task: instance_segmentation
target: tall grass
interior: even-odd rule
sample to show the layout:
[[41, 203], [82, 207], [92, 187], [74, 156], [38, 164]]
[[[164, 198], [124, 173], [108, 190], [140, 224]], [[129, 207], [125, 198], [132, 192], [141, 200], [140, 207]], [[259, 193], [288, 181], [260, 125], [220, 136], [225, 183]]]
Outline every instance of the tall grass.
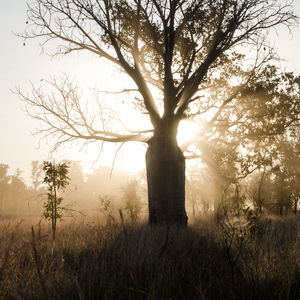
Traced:
[[59, 225], [56, 241], [52, 242], [50, 228], [45, 224], [36, 224], [31, 230], [31, 224], [26, 222], [14, 224], [11, 220], [0, 221], [0, 299], [190, 299], [300, 299], [300, 218], [294, 217], [282, 219], [268, 219], [257, 221], [253, 226], [240, 228], [226, 225], [212, 220], [197, 220], [189, 228], [159, 227], [149, 227], [142, 223], [136, 224], [113, 223], [105, 224], [97, 220], [79, 219]]

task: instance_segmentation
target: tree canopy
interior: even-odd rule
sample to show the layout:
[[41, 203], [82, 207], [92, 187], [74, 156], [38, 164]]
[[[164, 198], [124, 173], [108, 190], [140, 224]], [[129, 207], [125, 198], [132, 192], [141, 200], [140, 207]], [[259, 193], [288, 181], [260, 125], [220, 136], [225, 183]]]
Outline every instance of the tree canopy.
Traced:
[[[101, 1], [65, 0], [61, 1], [49, 0], [38, 0], [28, 6], [28, 28], [22, 36], [26, 39], [35, 38], [43, 38], [43, 46], [52, 40], [59, 40], [59, 45], [53, 54], [57, 55], [82, 50], [87, 50], [111, 62], [130, 77], [137, 87], [136, 91], [142, 99], [154, 126], [158, 124], [162, 116], [158, 108], [159, 104], [152, 94], [150, 87], [153, 86], [159, 90], [163, 106], [163, 115], [173, 114], [178, 118], [182, 118], [198, 91], [210, 85], [213, 74], [229, 66], [239, 46], [259, 46], [268, 47], [265, 38], [269, 30], [280, 24], [289, 26], [295, 23], [295, 17], [292, 12], [291, 1], [276, 1], [232, 0], [213, 1], [209, 0], [187, 1], [174, 0], [170, 1], [111, 1], [105, 0]], [[90, 132], [94, 138], [106, 140], [122, 141], [130, 136], [115, 136], [108, 132]], [[262, 61], [251, 66], [254, 73]], [[67, 87], [64, 99], [70, 97]], [[64, 86], [54, 86], [59, 89]], [[40, 101], [42, 96], [38, 94]]]

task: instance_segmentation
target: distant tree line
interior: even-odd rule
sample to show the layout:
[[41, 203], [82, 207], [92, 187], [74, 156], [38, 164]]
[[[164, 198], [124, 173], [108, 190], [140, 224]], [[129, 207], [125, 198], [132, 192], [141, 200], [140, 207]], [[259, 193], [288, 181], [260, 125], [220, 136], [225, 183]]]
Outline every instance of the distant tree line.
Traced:
[[[89, 174], [84, 174], [82, 167], [79, 161], [71, 161], [68, 176], [70, 179], [70, 184], [66, 187], [61, 195], [64, 200], [64, 207], [75, 209], [85, 214], [92, 214], [96, 212], [102, 213], [101, 202], [104, 199], [109, 200], [110, 204], [114, 209], [114, 214], [117, 214], [119, 209], [123, 210], [124, 214], [129, 216], [127, 217], [135, 221], [143, 209], [147, 207], [141, 202], [145, 197], [146, 189], [144, 188], [145, 184], [145, 175], [140, 175], [132, 176], [125, 172], [118, 171], [114, 171], [111, 177], [111, 167], [103, 167], [95, 170]], [[36, 161], [32, 161], [31, 166], [31, 177], [30, 183], [26, 183], [22, 176], [22, 171], [18, 169], [13, 175], [9, 175], [9, 165], [5, 164], [0, 164], [0, 216], [19, 215], [32, 215], [41, 216], [44, 210], [43, 206], [46, 201], [48, 192], [47, 187], [44, 181], [45, 177], [45, 170], [43, 170], [43, 162]]]
[[[248, 207], [258, 215], [272, 213], [280, 215], [296, 213], [300, 204], [300, 139], [298, 130], [264, 140], [264, 145], [253, 143], [252, 147], [242, 150], [228, 144], [217, 151], [212, 151], [207, 143], [206, 149], [210, 160], [193, 160], [187, 169], [187, 178], [186, 187], [188, 216], [193, 217], [215, 213], [221, 208], [234, 213]], [[70, 164], [70, 185], [66, 187], [63, 196], [68, 206], [73, 207], [87, 214], [98, 212], [108, 219], [115, 217], [120, 209], [131, 220], [136, 221], [143, 212], [147, 212], [146, 196], [147, 192], [145, 173], [130, 177], [126, 172], [115, 171], [111, 179], [110, 176], [111, 168], [107, 167], [96, 169], [90, 174], [84, 174], [80, 162], [73, 160]], [[0, 215], [17, 215], [21, 214], [34, 215], [41, 215], [47, 193], [47, 189], [43, 182], [44, 175], [42, 162], [33, 161], [31, 165], [31, 184], [26, 184], [21, 176], [22, 172], [18, 168], [13, 175], [8, 175], [9, 168], [8, 164], [0, 164]]]
[[248, 207], [259, 216], [265, 213], [272, 213], [280, 215], [286, 215], [290, 213], [297, 213], [300, 202], [300, 145], [299, 130], [292, 133], [271, 138], [262, 145], [253, 143], [253, 147], [242, 152], [237, 153], [227, 145], [225, 149], [220, 149], [220, 152], [210, 152], [210, 160], [200, 166], [196, 164], [187, 171], [187, 199], [190, 204], [192, 215], [203, 214], [220, 210], [235, 212]]
[[28, 209], [28, 201], [34, 188], [30, 189], [27, 186], [21, 176], [21, 172], [18, 168], [13, 175], [8, 175], [9, 166], [6, 164], [0, 164], [0, 214], [3, 214], [5, 212], [13, 212], [17, 213]]

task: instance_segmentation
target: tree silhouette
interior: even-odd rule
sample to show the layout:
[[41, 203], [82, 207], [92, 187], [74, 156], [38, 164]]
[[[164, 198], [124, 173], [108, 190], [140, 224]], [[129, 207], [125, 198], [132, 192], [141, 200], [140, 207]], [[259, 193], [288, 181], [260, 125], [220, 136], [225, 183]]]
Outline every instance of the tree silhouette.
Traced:
[[[110, 62], [129, 77], [135, 85], [134, 90], [130, 87], [121, 92], [131, 93], [137, 98], [149, 115], [153, 128], [148, 131], [132, 132], [124, 129], [119, 132], [108, 130], [103, 122], [87, 115], [76, 88], [67, 80], [63, 81], [53, 80], [48, 82], [58, 93], [47, 95], [42, 89], [34, 88], [31, 97], [19, 92], [29, 106], [31, 115], [48, 125], [43, 133], [58, 134], [58, 143], [80, 139], [123, 143], [129, 141], [138, 141], [148, 143], [146, 156], [149, 208], [149, 221], [152, 225], [165, 223], [183, 225], [188, 224], [185, 208], [185, 158], [177, 143], [176, 135], [179, 123], [185, 118], [203, 114], [212, 108], [216, 108], [214, 116], [203, 126], [202, 133], [206, 133], [217, 122], [221, 112], [229, 108], [233, 101], [245, 91], [252, 90], [248, 87], [263, 70], [265, 65], [274, 56], [272, 50], [265, 41], [266, 36], [271, 28], [281, 24], [292, 25], [296, 19], [291, 10], [292, 1], [262, 0], [205, 0], [189, 1], [171, 0], [167, 1], [151, 0], [114, 1], [104, 0], [37, 0], [28, 6], [28, 29], [21, 36], [26, 39], [35, 38], [43, 39], [43, 46], [52, 40], [59, 40], [60, 44], [54, 54], [65, 54], [77, 51], [86, 50]], [[241, 51], [245, 47], [258, 49], [253, 64], [246, 63]], [[219, 96], [213, 99], [204, 97], [202, 93], [209, 89]], [[155, 99], [153, 90], [159, 91], [159, 96]], [[227, 80], [235, 76], [236, 84]]]
[[[299, 82], [299, 77], [289, 73], [282, 73], [274, 66], [267, 65], [262, 71], [254, 75], [252, 82], [248, 82], [245, 86], [242, 92], [230, 101], [230, 105], [223, 109], [217, 111], [215, 120], [211, 119], [208, 123], [212, 123], [213, 127], [205, 125], [205, 131], [202, 130], [202, 134], [197, 141], [197, 149], [200, 153], [203, 160], [216, 175], [215, 176], [221, 187], [221, 192], [227, 189], [228, 185], [235, 184], [240, 180], [257, 170], [263, 171], [267, 166], [269, 170], [281, 154], [280, 145], [293, 139], [297, 140], [299, 133], [300, 108], [299, 93], [300, 89]], [[221, 95], [227, 92], [231, 88], [225, 87], [222, 93], [219, 88], [218, 93], [211, 92], [211, 97], [216, 99], [220, 93]]]
[[64, 209], [61, 205], [63, 198], [59, 194], [59, 190], [64, 190], [69, 183], [69, 179], [68, 174], [69, 170], [69, 166], [67, 163], [63, 163], [57, 164], [54, 162], [45, 161], [43, 164], [43, 170], [45, 174], [43, 182], [48, 186], [47, 200], [44, 205], [43, 217], [48, 220], [51, 220], [52, 230], [52, 237], [54, 241], [55, 239], [57, 220], [62, 218], [62, 212]]

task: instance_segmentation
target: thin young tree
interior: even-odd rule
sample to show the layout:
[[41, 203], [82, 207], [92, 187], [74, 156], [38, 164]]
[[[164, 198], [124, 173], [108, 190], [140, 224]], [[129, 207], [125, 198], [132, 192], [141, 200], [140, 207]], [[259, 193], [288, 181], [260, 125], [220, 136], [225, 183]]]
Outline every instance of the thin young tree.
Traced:
[[42, 216], [46, 219], [51, 221], [52, 229], [52, 237], [54, 241], [55, 239], [56, 230], [57, 224], [57, 220], [61, 219], [63, 216], [62, 214], [63, 208], [61, 205], [63, 198], [59, 194], [60, 191], [64, 190], [69, 183], [69, 179], [68, 175], [69, 171], [69, 166], [66, 162], [58, 164], [54, 162], [45, 161], [43, 164], [43, 170], [45, 174], [43, 182], [48, 186], [47, 200], [44, 204], [44, 210]]
[[[67, 81], [55, 81], [47, 82], [59, 93], [60, 98], [45, 94], [42, 89], [34, 88], [32, 96], [27, 96], [19, 90], [21, 96], [33, 110], [29, 111], [32, 116], [44, 122], [48, 126], [41, 132], [58, 135], [57, 145], [76, 139], [123, 143], [129, 141], [137, 141], [147, 143], [146, 163], [148, 187], [149, 213], [149, 224], [168, 224], [187, 225], [187, 218], [185, 207], [185, 157], [178, 145], [176, 137], [179, 123], [185, 118], [203, 114], [211, 108], [216, 108], [215, 114], [203, 128], [203, 136], [218, 120], [221, 112], [229, 109], [232, 104], [254, 80], [274, 55], [266, 40], [269, 30], [281, 24], [289, 26], [295, 23], [296, 18], [292, 11], [292, 1], [266, 0], [198, 0], [194, 1], [168, 0], [37, 0], [28, 5], [28, 28], [21, 36], [25, 39], [40, 38], [44, 47], [49, 41], [56, 40], [60, 42], [55, 54], [65, 54], [81, 51], [87, 51], [110, 62], [130, 78], [136, 87], [122, 90], [127, 95], [131, 93], [140, 100], [151, 121], [153, 128], [146, 131], [129, 131], [113, 132], [105, 127], [101, 120], [97, 123], [96, 119], [87, 115], [73, 86]], [[257, 48], [259, 53], [251, 66], [245, 63], [245, 56], [240, 53], [245, 48]], [[220, 94], [213, 102], [205, 101], [205, 97], [200, 93], [210, 89], [216, 93], [220, 88]], [[231, 75], [237, 77], [237, 83], [224, 93], [224, 83], [229, 80]], [[159, 95], [156, 99], [153, 90], [157, 91]]]
[[10, 176], [7, 175], [9, 167], [7, 164], [0, 164], [0, 214], [2, 214], [4, 213], [5, 201], [5, 197], [8, 192], [9, 186]]

